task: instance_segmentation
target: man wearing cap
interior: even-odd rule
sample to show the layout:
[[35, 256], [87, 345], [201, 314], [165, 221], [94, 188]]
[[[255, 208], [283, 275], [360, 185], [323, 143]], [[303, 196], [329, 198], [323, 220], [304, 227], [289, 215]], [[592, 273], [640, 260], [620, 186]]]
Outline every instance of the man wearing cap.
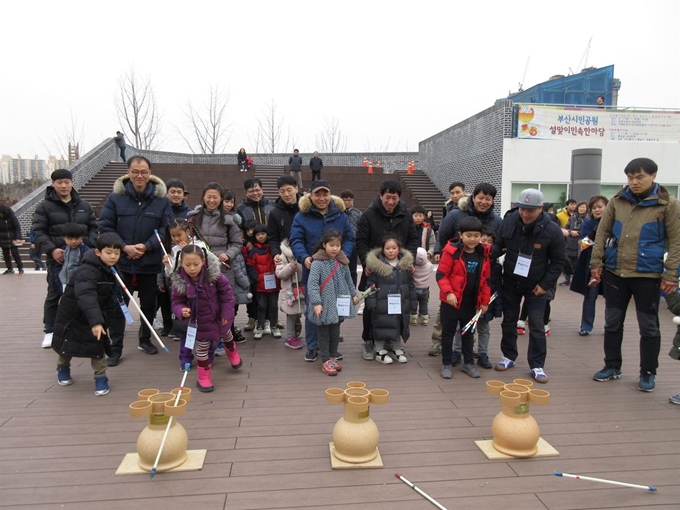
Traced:
[[[330, 186], [327, 181], [321, 180], [312, 183], [310, 193], [302, 197], [298, 203], [300, 211], [294, 217], [290, 235], [290, 244], [296, 261], [303, 265], [303, 283], [307, 284], [315, 248], [325, 230], [334, 229], [340, 232], [342, 237], [342, 252], [347, 256], [352, 253], [355, 237], [344, 211], [345, 207], [343, 201], [338, 197], [331, 195]], [[304, 359], [309, 362], [315, 362], [318, 356], [318, 330], [316, 326], [305, 318], [305, 336], [307, 347], [307, 352]]]
[[630, 300], [634, 299], [640, 335], [639, 346], [640, 359], [638, 389], [649, 393], [654, 390], [661, 341], [658, 318], [660, 290], [667, 294], [675, 292], [678, 285], [678, 269], [680, 265], [680, 204], [666, 189], [655, 182], [658, 168], [655, 162], [647, 158], [636, 158], [628, 163], [624, 170], [629, 184], [613, 197], [603, 213], [592, 250], [590, 266], [593, 282], [603, 281], [605, 300], [604, 350], [605, 366], [592, 377], [601, 382], [621, 378], [623, 332], [625, 319]]
[[[412, 217], [405, 203], [401, 200], [402, 188], [398, 181], [387, 179], [381, 183], [379, 196], [375, 197], [369, 207], [362, 215], [357, 223], [356, 246], [358, 256], [362, 263], [363, 270], [358, 289], [364, 291], [369, 273], [366, 267], [366, 258], [371, 250], [382, 245], [384, 236], [389, 233], [396, 235], [400, 240], [403, 247], [411, 252], [415, 260], [418, 247], [420, 243]], [[364, 310], [362, 339], [364, 340], [364, 360], [370, 360], [374, 359], [372, 332], [372, 314]]]
[[[113, 191], [105, 202], [99, 220], [99, 232], [113, 232], [118, 234], [124, 242], [120, 259], [117, 265], [121, 277], [128, 288], [133, 290], [133, 277], [139, 298], [141, 310], [149, 323], [153, 323], [156, 313], [156, 300], [157, 274], [162, 271], [162, 250], [159, 240], [164, 238], [167, 225], [172, 217], [172, 211], [164, 182], [151, 174], [151, 162], [143, 156], [133, 156], [127, 161], [128, 173], [115, 181]], [[110, 326], [111, 354], [107, 360], [107, 366], [117, 366], [122, 356], [126, 320], [122, 312], [115, 315]], [[138, 349], [150, 354], [155, 354], [159, 351], [151, 342], [151, 332], [143, 321], [139, 329], [139, 342]], [[128, 296], [124, 295], [125, 303], [129, 302]]]
[[502, 372], [515, 366], [518, 355], [517, 344], [517, 323], [520, 313], [520, 303], [523, 296], [527, 305], [530, 333], [529, 338], [528, 361], [532, 378], [539, 383], [546, 383], [548, 379], [544, 367], [547, 349], [543, 318], [546, 301], [546, 292], [555, 287], [565, 261], [565, 243], [561, 228], [543, 210], [543, 194], [537, 189], [525, 189], [520, 193], [519, 200], [513, 205], [518, 208], [507, 214], [499, 227], [492, 252], [492, 258], [497, 258], [504, 254], [502, 295], [503, 311], [501, 350], [504, 356], [494, 368]]
[[61, 294], [55, 271], [56, 267], [63, 263], [64, 248], [66, 244], [61, 234], [63, 227], [66, 223], [77, 223], [85, 227], [86, 234], [83, 239], [84, 244], [92, 248], [96, 239], [97, 227], [95, 216], [91, 206], [87, 201], [82, 200], [73, 186], [72, 173], [65, 169], [57, 169], [51, 175], [52, 185], [47, 187], [44, 200], [39, 203], [34, 212], [32, 229], [35, 237], [35, 244], [41, 252], [46, 253], [47, 263], [47, 278], [48, 288], [44, 306], [44, 313], [43, 318], [45, 335], [42, 344], [43, 349], [51, 346], [59, 300]]

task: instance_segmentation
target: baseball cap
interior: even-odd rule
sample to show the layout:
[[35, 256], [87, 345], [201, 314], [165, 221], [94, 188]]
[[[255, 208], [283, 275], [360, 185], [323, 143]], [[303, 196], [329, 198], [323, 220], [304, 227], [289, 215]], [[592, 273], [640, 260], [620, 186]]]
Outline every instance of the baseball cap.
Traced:
[[542, 192], [536, 189], [529, 188], [524, 190], [520, 193], [519, 200], [512, 205], [522, 208], [531, 209], [542, 208], [543, 202], [543, 196]]
[[325, 189], [330, 192], [330, 184], [325, 180], [318, 180], [313, 182], [310, 188], [310, 192], [314, 193], [313, 192], [320, 189]]

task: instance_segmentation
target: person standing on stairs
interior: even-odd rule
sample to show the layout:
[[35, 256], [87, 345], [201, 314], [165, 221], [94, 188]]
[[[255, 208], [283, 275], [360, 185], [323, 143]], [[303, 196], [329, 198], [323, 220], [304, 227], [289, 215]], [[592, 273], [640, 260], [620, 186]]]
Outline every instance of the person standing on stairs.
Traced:
[[303, 162], [298, 149], [294, 149], [293, 155], [289, 159], [288, 163], [290, 166], [290, 171], [292, 176], [295, 177], [297, 183], [300, 190], [304, 189], [301, 175], [302, 165]]
[[115, 141], [120, 151], [120, 157], [125, 164], [126, 160], [126, 144], [123, 133], [117, 130], [116, 134]]
[[93, 249], [97, 233], [97, 224], [93, 209], [87, 201], [81, 199], [77, 191], [73, 189], [73, 177], [71, 171], [64, 169], [57, 169], [51, 174], [52, 186], [46, 187], [45, 198], [37, 206], [34, 213], [32, 229], [35, 237], [35, 243], [46, 256], [47, 274], [47, 295], [45, 299], [43, 319], [45, 333], [42, 344], [42, 348], [51, 348], [53, 335], [59, 300], [62, 293], [55, 270], [64, 262], [64, 240], [62, 236], [62, 231], [65, 224], [70, 223], [77, 223], [85, 227], [86, 233], [83, 239], [84, 244]]

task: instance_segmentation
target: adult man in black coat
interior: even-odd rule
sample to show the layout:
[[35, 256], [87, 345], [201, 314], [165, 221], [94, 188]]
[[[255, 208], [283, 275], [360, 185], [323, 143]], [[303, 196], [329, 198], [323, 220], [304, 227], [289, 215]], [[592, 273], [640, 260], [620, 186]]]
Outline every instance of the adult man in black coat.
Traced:
[[282, 175], [277, 180], [277, 187], [279, 192], [279, 196], [274, 203], [274, 207], [269, 214], [267, 226], [268, 242], [271, 253], [274, 257], [275, 264], [279, 264], [281, 251], [280, 246], [283, 241], [289, 238], [294, 216], [299, 212], [299, 207], [298, 202], [301, 195], [295, 177], [288, 175]]
[[548, 378], [544, 371], [544, 366], [547, 348], [543, 319], [546, 302], [546, 293], [554, 289], [566, 259], [564, 238], [561, 228], [543, 210], [543, 194], [537, 189], [525, 189], [520, 194], [518, 202], [514, 204], [518, 209], [507, 214], [498, 230], [492, 253], [492, 258], [497, 258], [504, 254], [502, 295], [503, 311], [501, 349], [504, 356], [495, 368], [500, 371], [504, 371], [514, 366], [518, 355], [517, 344], [517, 323], [520, 313], [520, 303], [523, 297], [527, 305], [530, 333], [528, 355], [528, 361], [533, 379], [540, 383], [546, 383]]
[[[365, 290], [368, 273], [366, 266], [366, 259], [370, 251], [376, 247], [380, 247], [386, 234], [395, 234], [400, 240], [403, 247], [411, 252], [415, 260], [419, 241], [413, 220], [406, 204], [401, 200], [402, 188], [398, 181], [392, 180], [385, 180], [381, 183], [379, 196], [375, 198], [369, 207], [362, 215], [357, 224], [356, 241], [356, 249], [358, 256], [361, 261], [363, 269], [359, 285], [359, 290]], [[362, 337], [364, 341], [364, 359], [369, 360], [374, 359], [371, 335], [372, 315], [365, 311], [363, 317], [363, 328]]]
[[66, 223], [77, 223], [83, 226], [86, 233], [83, 239], [84, 244], [92, 248], [96, 240], [97, 230], [97, 225], [93, 209], [87, 201], [81, 199], [77, 191], [73, 189], [73, 177], [71, 171], [64, 169], [57, 169], [51, 174], [52, 186], [47, 187], [44, 200], [39, 203], [34, 212], [32, 229], [35, 237], [35, 243], [41, 252], [46, 253], [47, 265], [47, 295], [45, 299], [43, 320], [45, 333], [42, 345], [43, 349], [51, 347], [54, 328], [61, 292], [55, 271], [63, 262], [64, 248], [66, 244], [61, 234], [63, 227]]

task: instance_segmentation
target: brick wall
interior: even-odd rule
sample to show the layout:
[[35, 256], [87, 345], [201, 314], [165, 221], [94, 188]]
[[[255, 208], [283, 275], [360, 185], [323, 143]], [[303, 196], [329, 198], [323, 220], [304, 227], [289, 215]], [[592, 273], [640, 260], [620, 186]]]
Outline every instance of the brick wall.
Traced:
[[495, 202], [496, 212], [500, 212], [500, 206], [502, 183], [503, 139], [512, 137], [512, 102], [504, 99], [492, 107], [420, 142], [418, 167], [424, 171], [442, 193], [448, 196], [448, 187], [452, 181], [463, 181], [470, 192], [479, 182], [487, 182], [495, 186], [498, 192]]

